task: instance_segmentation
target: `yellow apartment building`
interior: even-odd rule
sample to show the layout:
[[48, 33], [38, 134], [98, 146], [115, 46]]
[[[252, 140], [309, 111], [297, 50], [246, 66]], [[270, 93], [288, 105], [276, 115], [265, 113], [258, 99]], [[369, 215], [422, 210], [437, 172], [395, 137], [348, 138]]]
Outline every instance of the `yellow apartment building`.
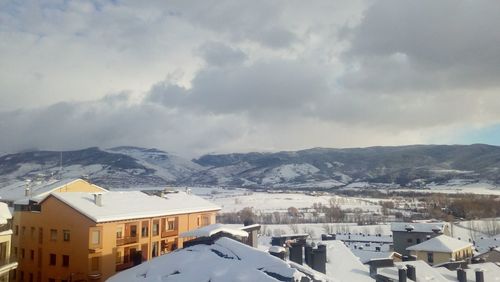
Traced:
[[10, 257], [11, 242], [12, 231], [11, 228], [11, 223], [12, 215], [6, 203], [0, 203], [0, 282], [6, 282], [10, 280], [9, 275], [12, 270], [16, 269], [18, 263]]
[[416, 245], [408, 247], [407, 250], [417, 257], [417, 260], [422, 260], [426, 262], [430, 265], [436, 265], [447, 262], [464, 260], [473, 256], [473, 246], [471, 243], [453, 238], [446, 235], [440, 235]]
[[47, 281], [51, 282], [78, 281], [103, 281], [117, 272], [129, 268], [142, 262], [181, 247], [184, 239], [178, 237], [179, 233], [214, 223], [219, 207], [199, 197], [183, 192], [169, 193], [161, 197], [153, 196], [137, 191], [113, 192], [91, 186], [97, 190], [77, 192], [83, 188], [70, 187], [62, 191], [54, 191], [43, 197], [30, 200], [26, 203], [15, 205], [14, 222], [13, 251], [18, 257], [18, 268], [12, 281]]

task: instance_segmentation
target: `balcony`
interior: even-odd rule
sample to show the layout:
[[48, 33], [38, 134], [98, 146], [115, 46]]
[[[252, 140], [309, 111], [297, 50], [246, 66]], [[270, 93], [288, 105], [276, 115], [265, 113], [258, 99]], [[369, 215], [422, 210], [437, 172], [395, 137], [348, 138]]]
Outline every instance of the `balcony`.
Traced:
[[176, 236], [178, 235], [178, 230], [176, 229], [172, 230], [164, 230], [161, 232], [161, 236], [162, 238]]
[[0, 275], [2, 275], [12, 270], [17, 268], [18, 264], [16, 260], [15, 256], [11, 256], [13, 257], [0, 259]]
[[139, 238], [138, 236], [125, 236], [127, 237], [117, 238], [116, 240], [116, 244], [117, 246], [121, 246], [129, 244], [137, 243]]

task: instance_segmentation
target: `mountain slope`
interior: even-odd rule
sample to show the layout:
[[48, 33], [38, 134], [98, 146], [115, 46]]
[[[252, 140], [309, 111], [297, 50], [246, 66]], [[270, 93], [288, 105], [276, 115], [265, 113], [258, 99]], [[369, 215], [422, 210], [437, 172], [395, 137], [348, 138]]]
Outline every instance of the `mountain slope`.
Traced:
[[480, 144], [472, 145], [424, 145], [338, 149], [317, 148], [305, 150], [288, 152], [206, 155], [194, 160], [187, 160], [160, 150], [124, 146], [104, 150], [96, 148], [62, 152], [62, 166], [60, 152], [50, 151], [34, 151], [0, 156], [0, 185], [4, 186], [16, 181], [23, 181], [27, 179], [72, 178], [84, 176], [92, 181], [105, 187], [117, 188], [174, 185], [210, 185], [277, 188], [327, 188], [338, 187], [357, 182], [377, 183], [416, 187], [431, 183], [443, 183], [454, 180], [473, 182], [485, 181], [500, 184], [500, 147]]
[[[486, 181], [499, 182], [500, 178], [498, 171], [500, 167], [500, 147], [480, 144], [473, 145], [425, 145], [336, 149], [317, 148], [293, 152], [205, 155], [193, 161], [199, 164], [210, 168], [195, 175], [192, 179], [209, 184], [243, 185], [245, 183], [254, 183], [254, 186], [272, 186], [276, 187], [291, 186], [330, 187], [343, 185], [355, 181], [362, 181], [382, 183], [396, 183], [402, 185], [409, 185], [412, 181], [419, 180], [426, 182], [443, 182], [453, 178], [469, 179], [473, 181]], [[218, 172], [245, 163], [245, 170], [235, 172], [229, 182], [226, 174], [222, 178], [225, 183], [220, 183], [221, 176]]]

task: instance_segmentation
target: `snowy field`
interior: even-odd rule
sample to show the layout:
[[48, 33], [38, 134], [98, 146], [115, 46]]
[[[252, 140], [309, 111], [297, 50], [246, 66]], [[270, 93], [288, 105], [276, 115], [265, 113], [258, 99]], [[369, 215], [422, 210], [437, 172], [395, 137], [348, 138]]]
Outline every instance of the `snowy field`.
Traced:
[[367, 201], [359, 198], [343, 197], [331, 195], [325, 195], [317, 196], [294, 193], [274, 193], [254, 192], [234, 190], [233, 193], [224, 192], [220, 194], [201, 195], [205, 198], [221, 206], [223, 212], [236, 212], [246, 207], [251, 207], [256, 211], [267, 213], [277, 211], [285, 211], [290, 207], [294, 207], [298, 209], [311, 208], [314, 203], [320, 203], [327, 206], [333, 203], [344, 209], [353, 209], [358, 208], [366, 212], [380, 212], [380, 206], [370, 201]]

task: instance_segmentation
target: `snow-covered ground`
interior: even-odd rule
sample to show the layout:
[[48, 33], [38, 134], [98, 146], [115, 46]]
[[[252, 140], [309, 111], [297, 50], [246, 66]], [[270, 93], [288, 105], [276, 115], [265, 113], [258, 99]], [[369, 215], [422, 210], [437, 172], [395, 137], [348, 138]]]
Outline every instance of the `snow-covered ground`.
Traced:
[[[246, 207], [251, 207], [256, 211], [266, 212], [285, 211], [290, 207], [294, 207], [298, 209], [307, 208], [311, 208], [315, 202], [324, 205], [330, 205], [330, 201], [336, 204], [343, 209], [353, 209], [358, 208], [364, 211], [371, 212], [380, 212], [380, 205], [358, 198], [345, 197], [326, 195], [315, 196], [296, 193], [275, 193], [253, 192], [234, 190], [233, 194], [225, 192], [220, 194], [214, 193], [209, 195], [204, 194], [205, 198], [221, 206], [223, 212], [236, 212]], [[195, 195], [198, 192], [194, 191]]]

